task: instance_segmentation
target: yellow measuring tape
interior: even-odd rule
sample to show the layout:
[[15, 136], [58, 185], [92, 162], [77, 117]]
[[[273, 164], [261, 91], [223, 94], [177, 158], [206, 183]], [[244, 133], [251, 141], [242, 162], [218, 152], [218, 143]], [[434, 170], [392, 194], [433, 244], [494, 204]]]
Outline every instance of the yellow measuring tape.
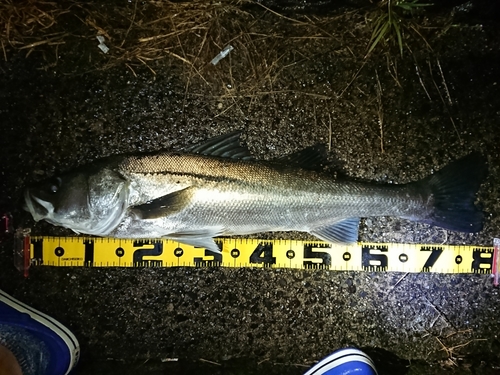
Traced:
[[307, 269], [327, 269], [341, 271], [389, 271], [412, 272], [465, 273], [493, 273], [496, 255], [493, 247], [384, 243], [386, 244], [362, 243], [344, 246], [315, 241], [239, 239], [215, 239], [221, 250], [221, 254], [169, 240], [130, 240], [109, 238], [61, 237], [30, 237], [30, 259], [32, 265], [82, 267], [225, 267], [261, 267]]

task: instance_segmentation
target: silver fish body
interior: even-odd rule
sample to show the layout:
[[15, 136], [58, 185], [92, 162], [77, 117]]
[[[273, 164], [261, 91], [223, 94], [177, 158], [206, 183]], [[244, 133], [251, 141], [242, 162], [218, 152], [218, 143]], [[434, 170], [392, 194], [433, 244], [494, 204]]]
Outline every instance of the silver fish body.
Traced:
[[248, 155], [239, 144], [236, 136], [217, 137], [214, 147], [193, 149], [188, 152], [167, 152], [149, 155], [111, 157], [96, 164], [53, 179], [40, 186], [27, 189], [25, 195], [26, 206], [36, 220], [43, 219], [81, 233], [122, 238], [167, 238], [217, 251], [213, 236], [240, 235], [269, 231], [304, 231], [326, 241], [347, 243], [357, 241], [359, 217], [380, 216], [394, 216], [441, 226], [449, 229], [470, 232], [481, 230], [482, 214], [474, 205], [474, 197], [486, 168], [481, 156], [474, 154], [451, 165], [422, 181], [401, 185], [387, 185], [336, 180], [329, 174], [306, 169], [298, 160], [269, 162], [246, 161]]

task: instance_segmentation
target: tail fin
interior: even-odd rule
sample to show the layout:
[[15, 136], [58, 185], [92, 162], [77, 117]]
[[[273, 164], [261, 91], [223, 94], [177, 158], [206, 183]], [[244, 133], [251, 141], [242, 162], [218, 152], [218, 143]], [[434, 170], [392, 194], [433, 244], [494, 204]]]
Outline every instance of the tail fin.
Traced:
[[450, 164], [433, 175], [419, 182], [426, 185], [426, 189], [429, 191], [434, 202], [434, 210], [430, 216], [425, 222], [432, 225], [455, 231], [472, 233], [480, 231], [483, 226], [483, 212], [474, 205], [475, 196], [483, 180], [487, 173], [487, 168], [486, 159], [480, 153], [475, 152]]

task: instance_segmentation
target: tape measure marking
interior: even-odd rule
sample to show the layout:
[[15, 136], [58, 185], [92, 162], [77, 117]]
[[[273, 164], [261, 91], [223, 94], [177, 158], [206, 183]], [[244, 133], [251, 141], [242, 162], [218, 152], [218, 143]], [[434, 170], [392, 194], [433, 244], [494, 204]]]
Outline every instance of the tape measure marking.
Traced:
[[30, 256], [33, 265], [84, 267], [256, 267], [308, 269], [327, 269], [339, 271], [388, 271], [411, 272], [466, 273], [491, 273], [493, 266], [493, 247], [414, 244], [389, 244], [359, 243], [352, 245], [334, 245], [318, 241], [275, 240], [269, 241], [254, 239], [215, 239], [221, 250], [220, 254], [169, 240], [139, 240], [107, 238], [67, 237], [31, 237]]

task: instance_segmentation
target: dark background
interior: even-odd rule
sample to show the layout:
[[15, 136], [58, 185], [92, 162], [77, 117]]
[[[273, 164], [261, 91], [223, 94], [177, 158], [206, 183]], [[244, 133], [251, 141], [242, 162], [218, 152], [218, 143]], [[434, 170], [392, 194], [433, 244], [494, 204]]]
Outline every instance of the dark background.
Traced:
[[[13, 213], [16, 226], [31, 227], [33, 235], [73, 235], [68, 231], [32, 221], [19, 207], [23, 187], [53, 174], [112, 154], [178, 148], [236, 129], [242, 130], [243, 138], [258, 159], [272, 159], [317, 143], [329, 144], [331, 156], [342, 163], [347, 176], [389, 183], [403, 183], [422, 178], [471, 151], [481, 151], [489, 160], [489, 174], [477, 197], [486, 214], [484, 230], [477, 234], [461, 234], [393, 218], [363, 219], [360, 229], [360, 241], [490, 245], [500, 226], [499, 178], [500, 52], [497, 6], [485, 1], [440, 2], [415, 15], [401, 14], [405, 47], [402, 57], [394, 35], [366, 56], [375, 21], [385, 9], [369, 2], [268, 2], [245, 4], [234, 2], [185, 4], [179, 2], [167, 9], [155, 2], [59, 3], [62, 10], [43, 9], [57, 21], [53, 24], [31, 9], [40, 22], [10, 25], [10, 36], [5, 35], [7, 4], [1, 9], [4, 45], [0, 65], [0, 183], [2, 208]], [[11, 238], [0, 243], [0, 287], [15, 297], [59, 319], [74, 331], [83, 348], [78, 374], [123, 373], [301, 374], [316, 360], [338, 348], [354, 344], [372, 354], [382, 374], [498, 374], [500, 343], [498, 339], [500, 304], [489, 275], [412, 274], [273, 269], [176, 268], [169, 269], [65, 268], [33, 267], [27, 280], [13, 267]], [[215, 67], [208, 63], [227, 43], [236, 48]], [[104, 31], [110, 51], [106, 56], [97, 47], [96, 34]], [[173, 24], [178, 33], [159, 42], [142, 42], [138, 39], [171, 33]], [[270, 238], [297, 238], [298, 234], [278, 233]], [[166, 17], [170, 22], [147, 23]], [[177, 357], [178, 363], [162, 362]]]

